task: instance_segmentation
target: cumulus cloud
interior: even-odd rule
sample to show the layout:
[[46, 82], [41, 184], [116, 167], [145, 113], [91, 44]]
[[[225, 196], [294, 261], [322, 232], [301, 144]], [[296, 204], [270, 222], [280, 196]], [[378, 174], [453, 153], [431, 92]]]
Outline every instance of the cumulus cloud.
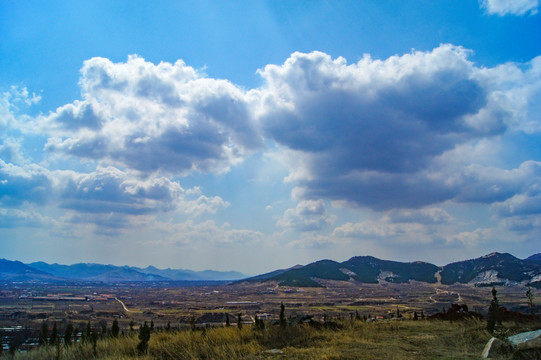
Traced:
[[71, 210], [72, 214], [66, 217], [65, 221], [72, 223], [94, 223], [100, 228], [127, 228], [133, 224], [129, 217], [176, 211], [196, 216], [206, 212], [213, 213], [222, 208], [226, 208], [230, 204], [218, 196], [210, 197], [203, 195], [199, 189], [184, 190], [179, 184], [167, 178], [154, 176], [142, 179], [113, 167], [99, 167], [93, 172], [88, 173], [60, 170], [51, 171], [34, 164], [20, 166], [5, 162], [0, 159], [0, 206], [13, 207], [26, 203], [41, 205], [55, 203], [61, 208]]
[[209, 220], [197, 223], [192, 220], [180, 223], [157, 223], [156, 226], [164, 236], [159, 242], [175, 243], [180, 246], [188, 247], [193, 246], [198, 246], [203, 243], [224, 246], [236, 244], [255, 244], [262, 241], [264, 236], [261, 232], [250, 230], [233, 228], [230, 224], [225, 223], [220, 226], [214, 220]]
[[32, 164], [25, 166], [19, 166], [12, 163], [7, 163], [0, 158], [0, 204], [6, 206], [18, 206], [25, 202], [32, 203], [43, 204], [47, 202], [51, 195], [53, 187], [53, 183], [50, 177], [49, 171], [37, 165]]
[[480, 0], [481, 7], [485, 8], [488, 14], [501, 16], [508, 15], [521, 15], [530, 14], [532, 15], [537, 14], [539, 5], [539, 0]]
[[[105, 214], [110, 218], [111, 214], [117, 214], [114, 216], [131, 215], [146, 215], [174, 211], [179, 211], [188, 214], [199, 215], [205, 212], [213, 213], [222, 208], [226, 208], [230, 204], [217, 196], [209, 197], [201, 194], [200, 190], [192, 191], [183, 189], [180, 184], [164, 177], [151, 177], [144, 179], [139, 179], [128, 173], [112, 167], [100, 167], [94, 172], [85, 174], [70, 172], [59, 172], [63, 176], [57, 182], [60, 193], [60, 206], [64, 208], [74, 210], [78, 213]], [[115, 219], [115, 224], [122, 224], [126, 222]], [[103, 224], [111, 224], [111, 221], [107, 220]]]
[[0, 208], [0, 228], [32, 227], [41, 227], [45, 225], [54, 223], [53, 220], [33, 210], [23, 209], [12, 209]]
[[228, 81], [207, 78], [182, 62], [152, 64], [137, 56], [130, 56], [125, 63], [114, 63], [104, 58], [93, 58], [84, 62], [80, 83], [84, 99], [59, 107], [56, 111], [41, 119], [40, 125], [52, 134], [45, 147], [48, 151], [96, 160], [100, 160], [146, 173], [161, 172], [184, 175], [194, 171], [205, 172], [223, 172], [240, 161], [251, 151], [260, 147], [262, 142], [253, 123], [247, 93]]
[[334, 223], [336, 216], [328, 215], [323, 200], [319, 199], [317, 200], [304, 200], [299, 202], [295, 208], [291, 208], [286, 210], [282, 217], [278, 220], [277, 224], [282, 227], [295, 229], [301, 231], [312, 231], [321, 229], [324, 226]]
[[317, 52], [307, 54], [295, 53], [281, 65], [269, 65], [259, 72], [266, 83], [259, 93], [263, 102], [258, 117], [266, 134], [286, 149], [290, 172], [286, 180], [294, 183], [296, 196], [303, 200], [328, 199], [379, 210], [396, 208], [415, 209], [448, 201], [489, 203], [504, 200], [523, 190], [527, 179], [522, 175], [530, 165], [526, 164], [509, 171], [475, 163], [459, 152], [466, 147], [486, 146], [486, 140], [500, 136], [509, 130], [538, 132], [539, 122], [534, 112], [541, 84], [539, 58], [521, 67], [511, 63], [494, 68], [479, 68], [468, 59], [469, 50], [449, 45], [443, 45], [428, 52], [415, 52], [382, 60], [375, 60], [367, 56], [355, 64], [348, 65], [343, 58], [332, 59], [329, 55]]
[[17, 129], [21, 127], [19, 119], [25, 120], [30, 118], [26, 115], [21, 115], [18, 113], [32, 105], [37, 103], [41, 100], [41, 96], [34, 93], [30, 93], [26, 87], [20, 88], [16, 86], [11, 86], [9, 90], [0, 93], [0, 129], [4, 130], [9, 129]]

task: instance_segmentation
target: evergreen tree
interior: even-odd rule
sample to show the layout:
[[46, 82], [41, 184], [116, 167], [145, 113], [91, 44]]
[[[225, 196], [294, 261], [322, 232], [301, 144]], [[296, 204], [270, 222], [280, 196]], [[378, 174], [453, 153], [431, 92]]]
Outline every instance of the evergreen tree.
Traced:
[[93, 352], [96, 357], [97, 354], [97, 343], [99, 335], [97, 332], [92, 330], [89, 337], [91, 341], [93, 349]]
[[190, 326], [192, 331], [195, 331], [196, 329], [195, 321], [195, 317], [193, 314], [190, 320]]
[[92, 339], [92, 330], [90, 321], [88, 321], [87, 324], [85, 332], [85, 337], [87, 341], [91, 341]]
[[68, 324], [64, 333], [64, 342], [66, 346], [70, 346], [72, 343], [72, 338], [74, 330], [74, 327], [72, 323], [68, 323]]
[[242, 322], [241, 313], [238, 313], [237, 320], [237, 326], [240, 331], [242, 328]]
[[256, 315], [255, 318], [255, 328], [258, 330], [264, 330], [265, 326], [264, 320], [260, 318], [260, 317]]
[[114, 319], [112, 325], [111, 332], [111, 336], [114, 337], [118, 337], [120, 330], [117, 319]]
[[417, 311], [414, 311], [413, 320], [417, 321], [418, 320], [418, 316]]
[[154, 324], [153, 320], [151, 320], [150, 327], [150, 328], [151, 333], [154, 329]]
[[228, 327], [230, 326], [229, 314], [227, 312], [226, 315], [226, 322], [225, 326]]
[[58, 333], [56, 320], [53, 325], [53, 326], [49, 342], [49, 344], [54, 345], [57, 343], [58, 337]]
[[361, 320], [361, 317], [357, 309], [355, 312], [355, 319], [357, 320]]
[[531, 314], [534, 315], [535, 315], [535, 307], [533, 294], [529, 285], [526, 293], [527, 301], [527, 303], [530, 309]]
[[38, 343], [40, 346], [45, 345], [48, 343], [49, 333], [48, 325], [46, 321], [43, 321], [41, 327]]
[[169, 332], [171, 331], [171, 326], [170, 322], [168, 322], [166, 327], [166, 331]]
[[133, 328], [135, 324], [133, 320], [134, 319], [130, 320], [129, 327], [130, 327], [130, 331], [133, 331]]
[[2, 356], [3, 352], [3, 344], [1, 336], [0, 338], [0, 357]]
[[280, 327], [281, 329], [285, 329], [287, 325], [287, 323], [285, 315], [285, 307], [283, 303], [284, 302], [281, 302], [280, 311], [280, 316], [279, 321]]
[[151, 333], [150, 329], [146, 322], [147, 321], [145, 321], [143, 326], [139, 329], [139, 339], [140, 341], [137, 346], [137, 351], [140, 355], [146, 353], [148, 349], [148, 343], [150, 339]]
[[9, 352], [12, 358], [14, 358], [15, 354], [15, 353], [17, 350], [17, 346], [13, 340], [9, 342]]
[[501, 320], [499, 318], [499, 302], [497, 296], [497, 292], [495, 288], [493, 286], [492, 291], [492, 293], [493, 299], [492, 299], [488, 310], [487, 325], [487, 330], [491, 333], [493, 333], [495, 328], [496, 323], [501, 323]]

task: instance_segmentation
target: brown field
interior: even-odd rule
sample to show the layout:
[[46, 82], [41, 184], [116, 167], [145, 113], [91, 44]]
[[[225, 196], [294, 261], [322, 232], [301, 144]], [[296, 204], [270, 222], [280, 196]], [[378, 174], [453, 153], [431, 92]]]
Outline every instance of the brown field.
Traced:
[[[0, 323], [5, 346], [11, 337], [17, 341], [20, 349], [28, 349], [34, 347], [42, 321], [47, 321], [50, 328], [56, 320], [60, 334], [69, 321], [81, 332], [90, 321], [92, 327], [99, 330], [104, 326], [109, 330], [114, 319], [118, 321], [122, 332], [134, 338], [138, 328], [145, 322], [152, 322], [156, 330], [164, 329], [169, 325], [172, 330], [189, 330], [194, 318], [196, 328], [222, 327], [224, 323], [218, 315], [229, 314], [231, 323], [235, 325], [239, 312], [245, 325], [250, 325], [256, 315], [264, 314], [269, 323], [278, 318], [282, 302], [285, 306], [287, 316], [313, 315], [313, 319], [322, 323], [324, 318], [349, 325], [353, 317], [387, 319], [396, 318], [397, 309], [404, 320], [412, 319], [414, 312], [428, 316], [449, 308], [452, 303], [467, 304], [470, 310], [485, 314], [491, 299], [491, 288], [462, 285], [447, 286], [439, 284], [414, 283], [410, 284], [365, 284], [350, 282], [326, 282], [324, 288], [284, 288], [274, 283], [252, 284], [218, 284], [199, 286], [177, 286], [171, 283], [105, 285], [101, 284], [36, 284], [4, 283], [0, 295]], [[497, 287], [500, 304], [510, 309], [528, 312], [524, 287], [513, 286], [509, 287]], [[397, 329], [406, 326], [410, 342], [428, 345], [437, 332], [419, 325], [396, 325]], [[478, 338], [475, 347], [476, 352], [480, 344], [486, 342], [488, 334], [482, 331], [484, 325], [477, 322], [469, 325]], [[257, 353], [266, 347], [259, 345], [249, 353]], [[331, 334], [320, 335], [328, 341], [333, 342]], [[303, 358], [302, 351], [297, 349], [295, 357]], [[536, 289], [533, 296], [538, 299], [541, 293]], [[364, 331], [355, 324], [357, 331]], [[386, 325], [374, 325], [384, 329]], [[343, 333], [348, 338], [353, 334]], [[362, 345], [348, 344], [354, 347]]]

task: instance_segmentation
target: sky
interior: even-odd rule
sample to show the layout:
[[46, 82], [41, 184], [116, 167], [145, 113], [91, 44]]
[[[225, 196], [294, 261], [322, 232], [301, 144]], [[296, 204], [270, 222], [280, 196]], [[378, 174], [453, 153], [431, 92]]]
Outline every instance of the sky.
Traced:
[[503, 251], [522, 258], [541, 251], [541, 23], [539, 0], [297, 1], [20, 1], [0, 0], [0, 258], [68, 264], [86, 262], [166, 268], [236, 270], [251, 275], [325, 259], [340, 261], [363, 255], [399, 261], [425, 261], [440, 265]]

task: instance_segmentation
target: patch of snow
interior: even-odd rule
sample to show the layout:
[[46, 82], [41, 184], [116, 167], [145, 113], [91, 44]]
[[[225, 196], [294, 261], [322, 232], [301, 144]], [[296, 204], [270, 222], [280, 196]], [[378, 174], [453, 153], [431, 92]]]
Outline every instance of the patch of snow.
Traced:
[[348, 269], [344, 268], [340, 268], [339, 270], [343, 272], [345, 274], [349, 276], [353, 276], [357, 275], [356, 273]]
[[478, 274], [475, 278], [470, 281], [470, 283], [475, 284], [487, 284], [499, 282], [503, 282], [505, 280], [500, 279], [498, 276], [498, 272], [495, 270], [488, 270]]

